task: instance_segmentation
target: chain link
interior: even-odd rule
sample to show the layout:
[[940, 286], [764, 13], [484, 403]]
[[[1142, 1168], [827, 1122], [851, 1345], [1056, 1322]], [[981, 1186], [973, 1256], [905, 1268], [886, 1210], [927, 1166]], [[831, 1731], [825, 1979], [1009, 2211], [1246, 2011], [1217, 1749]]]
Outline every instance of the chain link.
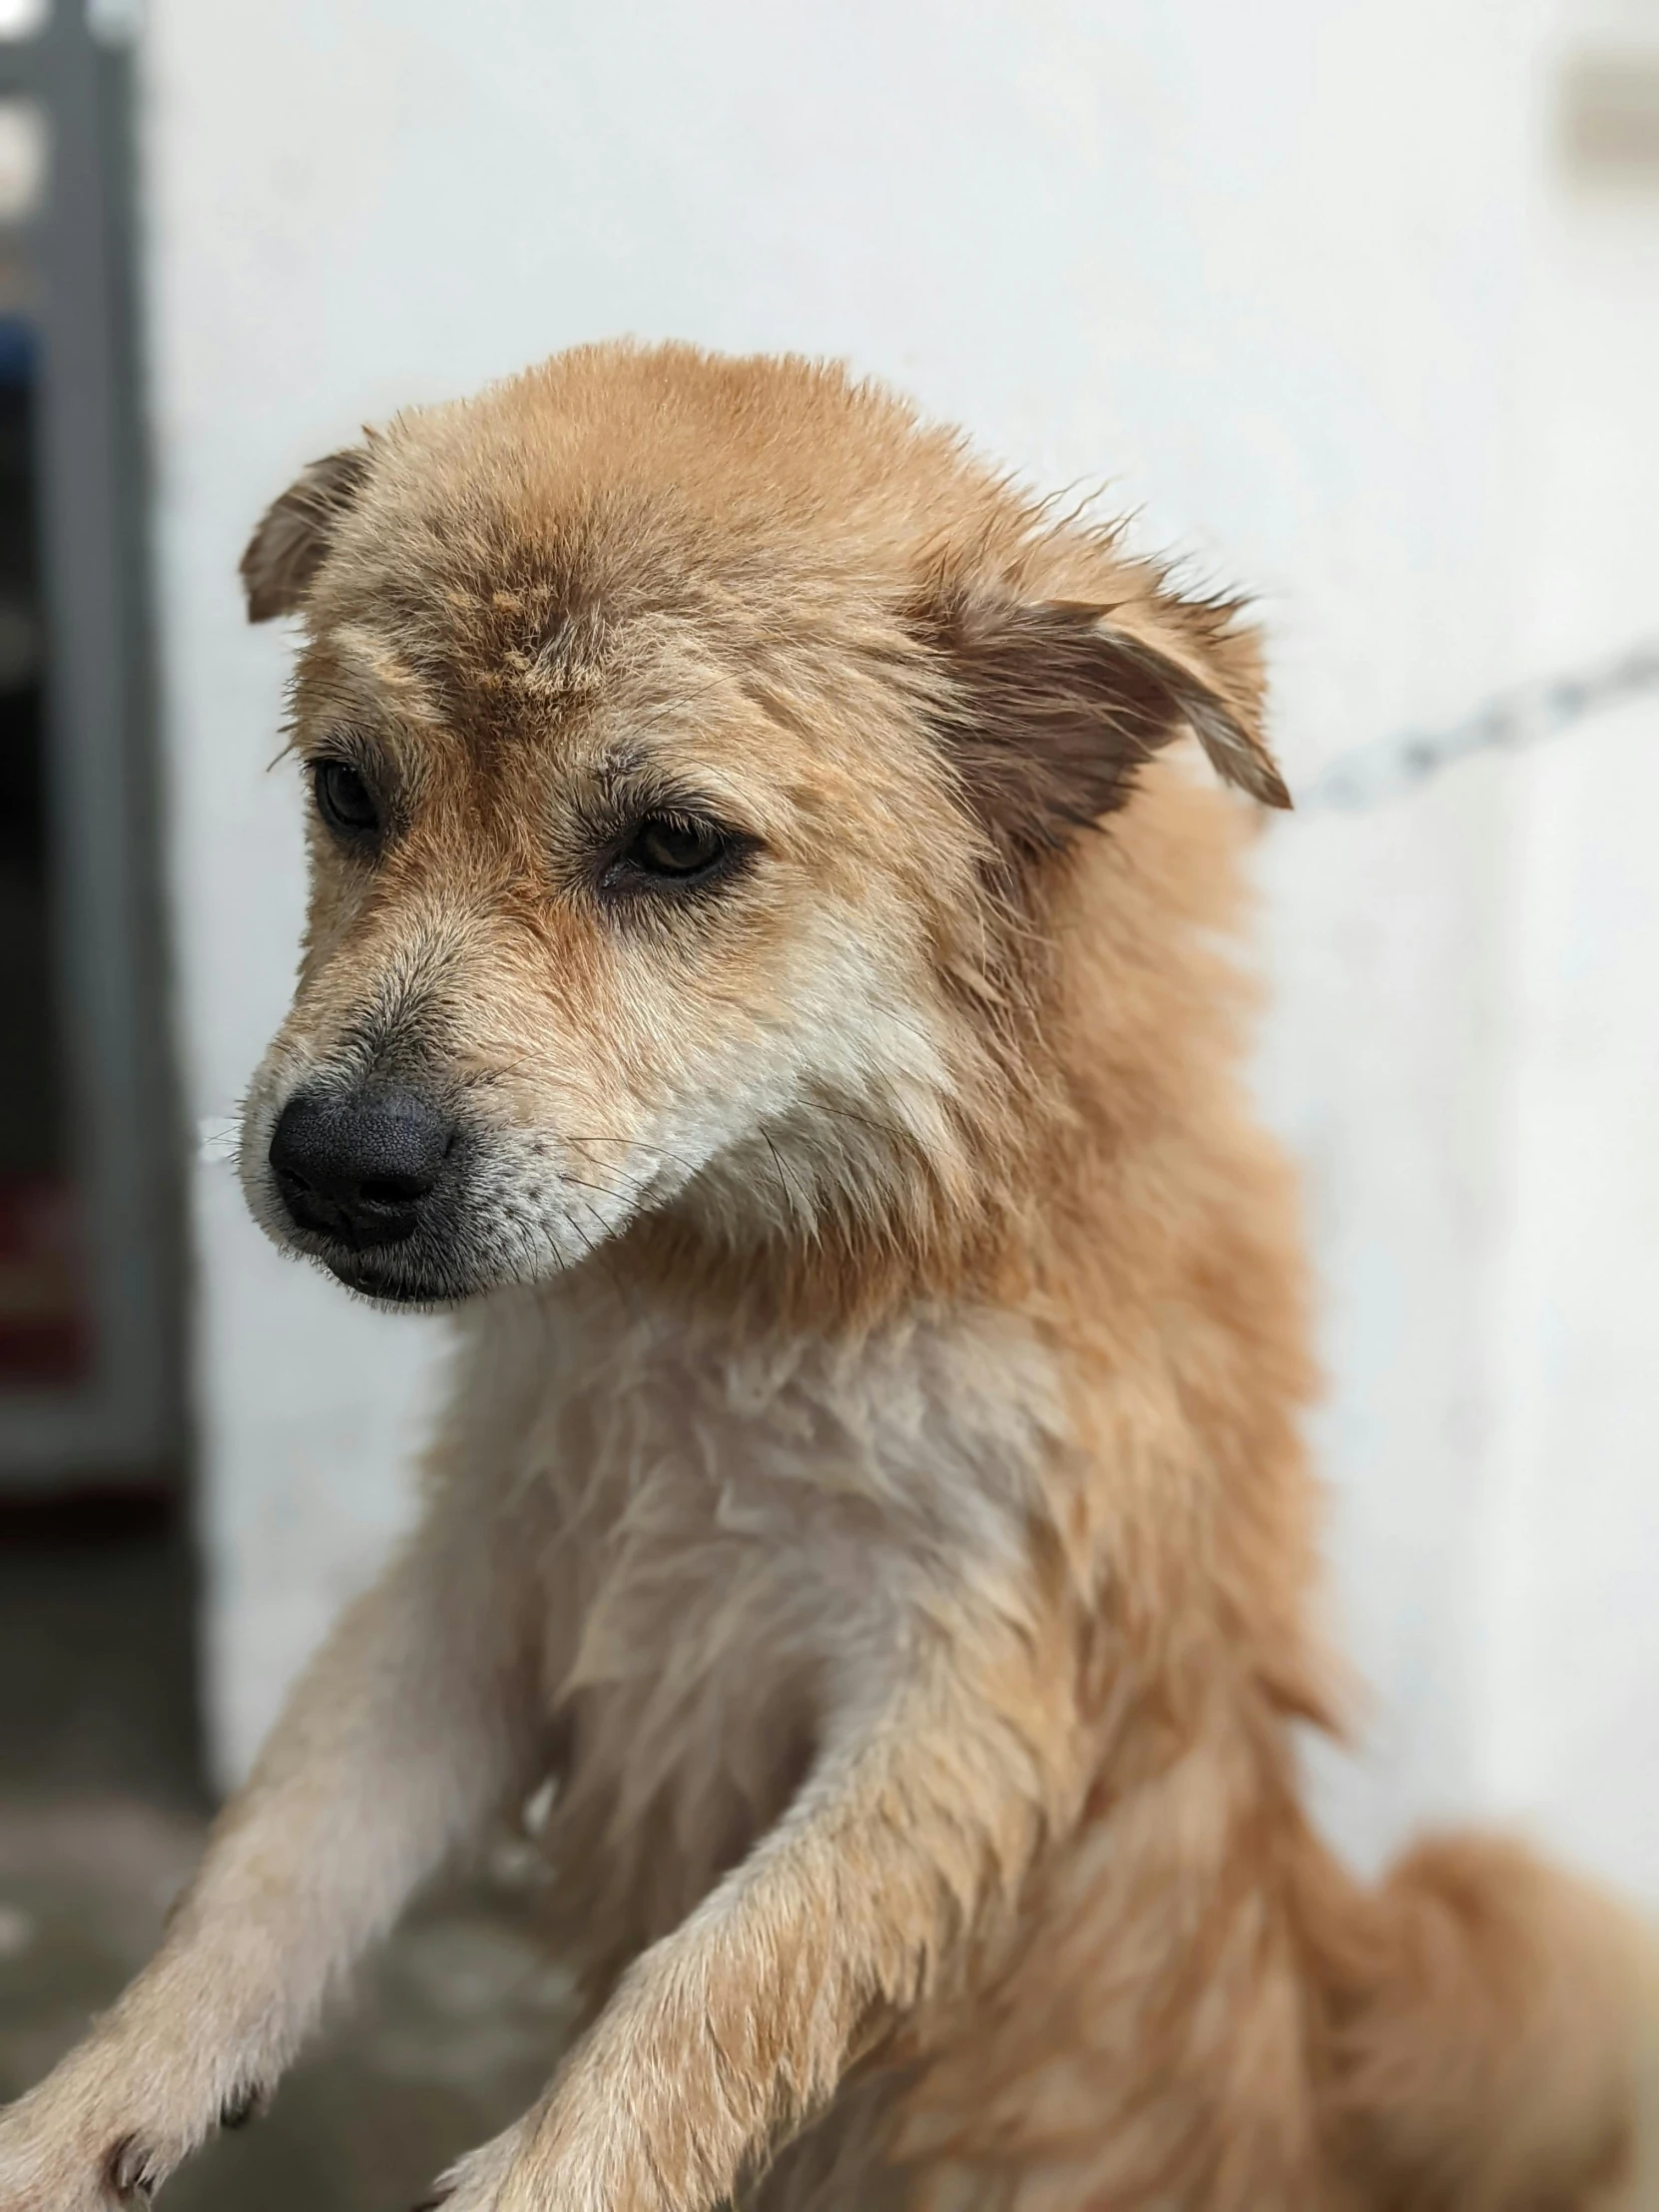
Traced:
[[1362, 811], [1405, 796], [1457, 761], [1488, 750], [1515, 751], [1537, 744], [1592, 716], [1659, 688], [1659, 638], [1629, 647], [1613, 659], [1531, 683], [1493, 697], [1471, 715], [1439, 731], [1408, 731], [1356, 748], [1330, 765], [1294, 797], [1297, 812]]

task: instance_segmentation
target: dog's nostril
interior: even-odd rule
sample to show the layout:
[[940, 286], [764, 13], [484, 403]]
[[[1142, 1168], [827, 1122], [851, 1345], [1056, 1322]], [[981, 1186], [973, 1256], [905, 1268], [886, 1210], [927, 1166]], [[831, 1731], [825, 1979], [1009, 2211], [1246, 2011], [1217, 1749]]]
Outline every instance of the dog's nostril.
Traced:
[[432, 1105], [412, 1092], [317, 1091], [299, 1093], [286, 1104], [274, 1132], [270, 1152], [272, 1170], [288, 1211], [302, 1228], [361, 1247], [402, 1241], [415, 1232], [423, 1203], [439, 1182], [456, 1143], [456, 1128]]

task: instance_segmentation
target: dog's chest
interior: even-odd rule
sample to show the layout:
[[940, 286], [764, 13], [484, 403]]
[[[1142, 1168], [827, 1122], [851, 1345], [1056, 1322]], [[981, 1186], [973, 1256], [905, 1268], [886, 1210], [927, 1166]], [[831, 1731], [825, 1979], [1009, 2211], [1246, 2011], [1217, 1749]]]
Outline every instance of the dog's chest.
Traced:
[[606, 1860], [602, 1888], [622, 1879], [642, 1836], [658, 1859], [649, 1880], [672, 1889], [650, 1921], [681, 1912], [781, 1808], [808, 1758], [825, 1705], [845, 1694], [868, 1695], [926, 1604], [1015, 1570], [1039, 1465], [1059, 1430], [1056, 1391], [1047, 1359], [1024, 1324], [999, 1314], [918, 1316], [849, 1345], [791, 1337], [735, 1349], [718, 1332], [647, 1313], [621, 1317], [598, 1302], [548, 1314], [538, 1405], [525, 1430], [518, 1480], [544, 1486], [553, 1512], [546, 1558], [546, 1696], [570, 1744], [554, 1839], [562, 1859]]

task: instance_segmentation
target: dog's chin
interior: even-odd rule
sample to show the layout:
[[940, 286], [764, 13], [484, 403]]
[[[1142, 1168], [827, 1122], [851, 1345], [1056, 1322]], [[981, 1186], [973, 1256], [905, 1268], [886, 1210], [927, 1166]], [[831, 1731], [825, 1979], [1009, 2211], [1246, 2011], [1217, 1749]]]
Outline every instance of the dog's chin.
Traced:
[[487, 1282], [475, 1281], [458, 1270], [422, 1269], [405, 1261], [393, 1265], [388, 1255], [339, 1249], [307, 1249], [290, 1243], [289, 1250], [310, 1261], [356, 1298], [390, 1313], [439, 1313], [452, 1311], [493, 1287]]
[[353, 1296], [384, 1311], [403, 1313], [439, 1313], [452, 1311], [479, 1293], [473, 1287], [448, 1284], [424, 1283], [417, 1279], [382, 1278], [372, 1270], [325, 1262], [326, 1271]]

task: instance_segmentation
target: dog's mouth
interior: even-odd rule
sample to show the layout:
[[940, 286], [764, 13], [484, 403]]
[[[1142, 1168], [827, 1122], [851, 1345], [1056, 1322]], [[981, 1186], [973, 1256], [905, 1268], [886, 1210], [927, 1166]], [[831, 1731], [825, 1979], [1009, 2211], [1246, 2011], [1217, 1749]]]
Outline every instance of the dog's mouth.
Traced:
[[562, 1166], [554, 1135], [490, 1127], [436, 1083], [420, 1088], [314, 1074], [276, 1108], [245, 1125], [243, 1181], [256, 1217], [280, 1248], [317, 1266], [352, 1294], [386, 1309], [445, 1311], [498, 1289], [536, 1282], [580, 1265], [634, 1213], [650, 1176], [605, 1187]]
[[438, 1311], [452, 1309], [490, 1286], [467, 1265], [463, 1254], [433, 1249], [426, 1239], [381, 1247], [354, 1245], [301, 1229], [290, 1221], [268, 1223], [278, 1246], [290, 1256], [309, 1263], [354, 1296], [386, 1309]]
[[395, 1270], [377, 1261], [374, 1253], [344, 1252], [310, 1254], [340, 1284], [355, 1295], [380, 1306], [421, 1311], [449, 1310], [471, 1295], [471, 1286], [402, 1269]]

